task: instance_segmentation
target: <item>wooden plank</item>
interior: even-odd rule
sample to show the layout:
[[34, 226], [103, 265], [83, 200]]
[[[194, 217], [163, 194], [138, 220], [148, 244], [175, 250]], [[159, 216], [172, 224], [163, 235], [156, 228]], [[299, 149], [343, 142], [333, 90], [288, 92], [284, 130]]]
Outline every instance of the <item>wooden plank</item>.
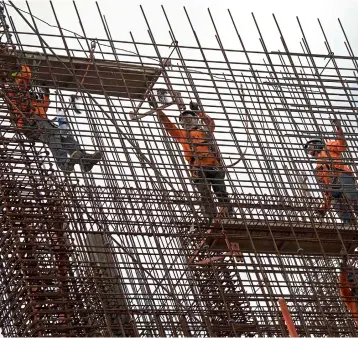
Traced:
[[[91, 63], [87, 74], [83, 83], [84, 91], [88, 91], [89, 93], [103, 95], [102, 85], [107, 95], [138, 100], [144, 100], [147, 89], [151, 83], [156, 81], [161, 73], [160, 68], [143, 66], [136, 64], [106, 60], [94, 60], [95, 65]], [[76, 80], [81, 82], [89, 63], [87, 58], [47, 55], [46, 57], [34, 52], [25, 52], [25, 59], [30, 66], [34, 65], [34, 60], [37, 66], [32, 68], [34, 79], [40, 83], [44, 83], [50, 87], [58, 89], [77, 92], [78, 88]], [[7, 62], [12, 62], [11, 58], [15, 59], [15, 56], [7, 56]], [[38, 72], [34, 71], [36, 67]], [[76, 75], [74, 77], [71, 72]]]
[[[222, 225], [218, 232], [208, 236], [208, 237], [217, 239], [211, 247], [214, 250], [218, 250], [227, 251], [227, 245], [225, 240], [225, 236], [232, 242], [238, 242], [241, 252], [247, 252], [270, 253], [274, 254], [278, 251], [282, 254], [293, 254], [328, 255], [339, 256], [343, 247], [342, 242], [349, 253], [353, 253], [358, 246], [358, 232], [352, 227], [348, 227], [326, 223], [269, 221], [261, 220], [251, 221], [235, 219], [228, 224]], [[223, 228], [225, 231], [225, 235], [220, 232]]]

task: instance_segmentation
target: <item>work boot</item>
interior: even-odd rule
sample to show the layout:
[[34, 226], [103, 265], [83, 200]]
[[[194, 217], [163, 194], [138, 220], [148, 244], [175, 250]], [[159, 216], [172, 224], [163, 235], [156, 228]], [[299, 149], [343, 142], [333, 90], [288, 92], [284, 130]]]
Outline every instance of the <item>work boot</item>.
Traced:
[[96, 152], [90, 155], [89, 154], [85, 154], [85, 155], [82, 159], [82, 168], [84, 172], [88, 172], [92, 170], [92, 168], [102, 160], [102, 157], [103, 155], [101, 151], [96, 151]]
[[79, 162], [82, 157], [82, 152], [80, 151], [75, 151], [69, 156], [71, 157], [67, 159], [61, 169], [65, 172], [73, 172], [75, 164], [79, 163]]

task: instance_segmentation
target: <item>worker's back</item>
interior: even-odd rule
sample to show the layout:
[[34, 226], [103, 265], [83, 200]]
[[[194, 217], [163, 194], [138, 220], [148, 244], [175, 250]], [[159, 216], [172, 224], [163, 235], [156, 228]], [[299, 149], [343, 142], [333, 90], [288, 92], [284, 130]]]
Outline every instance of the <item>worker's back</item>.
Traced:
[[33, 125], [35, 116], [42, 118], [47, 118], [46, 113], [50, 103], [49, 96], [48, 94], [42, 94], [40, 100], [35, 94], [30, 92], [31, 88], [31, 78], [32, 76], [30, 67], [22, 65], [19, 70], [14, 72], [11, 74], [14, 79], [14, 86], [8, 93], [11, 104], [10, 105], [10, 110], [13, 115], [12, 118], [18, 127], [22, 127], [25, 125]]

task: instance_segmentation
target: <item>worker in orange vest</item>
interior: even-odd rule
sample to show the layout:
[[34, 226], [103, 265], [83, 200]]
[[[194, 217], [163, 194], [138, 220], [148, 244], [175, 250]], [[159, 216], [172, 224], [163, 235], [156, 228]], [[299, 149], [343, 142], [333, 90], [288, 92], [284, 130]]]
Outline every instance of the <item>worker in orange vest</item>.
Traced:
[[234, 207], [228, 195], [225, 183], [225, 172], [212, 137], [210, 135], [215, 129], [215, 122], [208, 115], [200, 111], [197, 103], [191, 102], [190, 105], [191, 110], [186, 110], [181, 113], [179, 118], [182, 128], [178, 128], [175, 124], [170, 121], [163, 111], [159, 110], [157, 112], [159, 120], [163, 125], [166, 130], [176, 141], [180, 143], [184, 151], [184, 156], [190, 167], [191, 178], [194, 186], [199, 192], [201, 196], [201, 206], [205, 217], [212, 219], [217, 216], [216, 208], [213, 206], [211, 188], [214, 192], [220, 204], [225, 209], [228, 216], [232, 215], [234, 211]]
[[12, 90], [8, 91], [9, 105], [12, 121], [24, 135], [31, 139], [42, 142], [48, 145], [60, 169], [66, 172], [73, 172], [75, 164], [80, 164], [84, 172], [92, 170], [93, 166], [101, 161], [102, 157], [102, 153], [98, 151], [93, 154], [87, 154], [80, 146], [73, 136], [69, 131], [61, 132], [61, 129], [52, 124], [47, 117], [47, 111], [50, 104], [50, 92], [48, 88], [43, 88], [43, 93], [34, 93], [31, 89], [31, 68], [27, 65], [22, 65], [10, 73], [15, 82]]
[[351, 313], [357, 325], [358, 325], [358, 309], [357, 305], [358, 289], [358, 270], [352, 267], [348, 266], [346, 257], [344, 257], [341, 265], [341, 269], [339, 277], [339, 282], [338, 284], [341, 298], [348, 309]]
[[317, 163], [315, 173], [319, 183], [324, 190], [324, 202], [322, 206], [315, 211], [318, 216], [323, 217], [332, 205], [344, 224], [352, 224], [355, 220], [355, 215], [358, 211], [358, 191], [356, 187], [354, 174], [347, 164], [344, 163], [341, 153], [347, 150], [347, 146], [339, 120], [333, 120], [332, 122], [337, 132], [337, 137], [335, 141], [323, 142], [319, 139], [314, 139], [307, 142], [305, 148], [309, 155], [317, 159]]

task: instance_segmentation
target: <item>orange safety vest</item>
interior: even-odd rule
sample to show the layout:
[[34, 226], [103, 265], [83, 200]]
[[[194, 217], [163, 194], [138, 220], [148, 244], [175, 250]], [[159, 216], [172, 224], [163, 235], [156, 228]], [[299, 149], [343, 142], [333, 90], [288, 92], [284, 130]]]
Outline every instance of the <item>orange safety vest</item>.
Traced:
[[347, 151], [347, 146], [345, 141], [342, 137], [335, 141], [330, 141], [326, 143], [325, 150], [321, 151], [318, 155], [316, 170], [316, 176], [318, 177], [319, 181], [325, 184], [331, 184], [333, 178], [337, 177], [337, 173], [338, 174], [343, 171], [350, 173], [353, 171], [346, 165], [342, 161], [342, 152]]
[[[344, 172], [349, 173], [353, 175], [352, 171], [347, 165], [343, 163], [342, 152], [347, 151], [347, 145], [342, 135], [338, 135], [337, 141], [331, 141], [327, 142], [324, 149], [318, 155], [317, 163], [315, 173], [319, 183], [324, 184], [328, 188], [330, 187], [335, 178], [339, 177], [340, 174]], [[325, 191], [325, 200], [322, 206], [323, 210], [328, 210], [331, 205], [331, 191]]]
[[15, 72], [11, 74], [15, 79], [16, 86], [13, 91], [9, 92], [9, 98], [12, 104], [10, 112], [15, 116], [16, 124], [19, 127], [23, 127], [25, 123], [23, 116], [24, 116], [30, 119], [34, 114], [42, 118], [47, 118], [46, 113], [48, 109], [50, 102], [48, 95], [43, 95], [42, 99], [39, 100], [31, 97], [29, 92], [30, 88], [30, 82], [32, 75], [30, 67], [22, 65], [20, 72]]
[[[209, 134], [209, 131], [205, 131], [201, 129], [195, 129], [188, 131], [179, 128], [173, 123], [169, 119], [162, 111], [158, 111], [158, 116], [161, 122], [163, 123], [166, 130], [173, 138], [181, 144], [184, 151], [184, 156], [191, 168], [203, 166], [212, 166], [214, 167], [222, 165], [212, 142], [212, 139]], [[201, 112], [197, 115], [202, 118], [204, 122], [212, 133], [215, 129], [215, 122], [206, 114]]]

